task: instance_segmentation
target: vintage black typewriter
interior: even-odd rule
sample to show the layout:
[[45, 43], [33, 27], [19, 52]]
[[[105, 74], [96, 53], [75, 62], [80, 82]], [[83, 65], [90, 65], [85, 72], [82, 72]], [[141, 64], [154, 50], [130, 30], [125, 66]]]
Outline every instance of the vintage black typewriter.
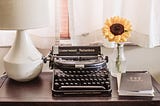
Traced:
[[103, 95], [110, 96], [111, 94], [110, 74], [107, 67], [108, 58], [107, 56], [103, 57], [102, 53], [101, 55], [101, 50], [99, 46], [56, 46], [58, 47], [53, 47], [49, 55], [45, 58], [43, 58], [44, 62], [49, 61], [49, 65], [50, 69], [54, 69], [53, 70], [52, 91], [53, 95], [72, 95], [76, 94], [81, 95], [87, 95], [92, 94], [92, 95], [96, 94], [97, 95], [101, 94]]

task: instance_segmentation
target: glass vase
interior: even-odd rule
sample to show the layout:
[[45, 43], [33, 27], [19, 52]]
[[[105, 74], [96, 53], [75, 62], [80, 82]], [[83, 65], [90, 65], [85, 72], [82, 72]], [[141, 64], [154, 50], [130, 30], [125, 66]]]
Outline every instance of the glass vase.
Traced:
[[111, 73], [112, 76], [117, 77], [118, 74], [125, 73], [126, 71], [126, 60], [124, 52], [124, 43], [116, 43], [115, 48], [114, 48], [112, 56], [110, 62], [111, 60], [111, 65], [110, 69]]

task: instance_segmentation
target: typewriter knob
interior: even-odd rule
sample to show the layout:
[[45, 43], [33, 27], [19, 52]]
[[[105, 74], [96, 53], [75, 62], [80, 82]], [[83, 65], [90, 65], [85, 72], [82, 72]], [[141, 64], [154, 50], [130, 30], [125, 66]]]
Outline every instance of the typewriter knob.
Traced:
[[108, 56], [105, 56], [105, 59], [108, 64], [109, 58], [108, 60]]
[[52, 69], [54, 68], [54, 62], [53, 61], [49, 61], [49, 68]]
[[47, 59], [44, 55], [42, 58], [42, 59], [44, 63], [47, 63]]

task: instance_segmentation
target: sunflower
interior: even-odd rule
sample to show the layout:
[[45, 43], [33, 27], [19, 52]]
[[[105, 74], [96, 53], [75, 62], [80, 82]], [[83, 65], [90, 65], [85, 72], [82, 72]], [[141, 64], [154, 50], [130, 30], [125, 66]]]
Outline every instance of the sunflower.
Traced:
[[132, 31], [131, 27], [132, 27], [129, 21], [124, 18], [118, 17], [120, 16], [116, 16], [112, 17], [106, 20], [104, 27], [102, 29], [103, 34], [105, 37], [106, 38], [111, 42], [115, 42], [118, 43], [127, 41], [127, 40], [130, 36], [130, 32]]

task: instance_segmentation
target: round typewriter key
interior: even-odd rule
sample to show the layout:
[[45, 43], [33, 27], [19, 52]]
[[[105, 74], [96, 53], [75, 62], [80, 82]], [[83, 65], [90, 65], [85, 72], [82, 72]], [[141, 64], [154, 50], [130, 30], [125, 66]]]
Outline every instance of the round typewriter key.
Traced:
[[73, 74], [76, 74], [76, 71], [72, 71]]
[[77, 81], [73, 78], [70, 80], [75, 81]]
[[75, 80], [80, 81], [80, 79], [78, 78]]
[[74, 85], [78, 85], [77, 81], [76, 83], [75, 81]]
[[67, 82], [65, 82], [66, 87], [68, 85], [70, 84]]
[[101, 77], [100, 79], [99, 77], [98, 81], [102, 81]]
[[104, 74], [108, 75], [108, 71], [107, 70], [103, 70]]
[[63, 84], [65, 83], [60, 83], [61, 86], [65, 85]]
[[100, 77], [100, 74], [95, 75], [98, 77]]
[[73, 84], [71, 81], [70, 83], [71, 87]]
[[64, 82], [68, 80], [65, 78], [63, 78], [62, 81], [64, 81]]
[[84, 81], [86, 81], [82, 78], [79, 80]]
[[57, 80], [59, 79], [54, 79], [55, 82], [59, 81]]
[[83, 85], [87, 85], [87, 83], [85, 82], [83, 82]]
[[96, 82], [97, 85], [100, 85], [100, 82]]
[[55, 86], [59, 86], [59, 83], [55, 82]]
[[98, 79], [96, 78], [94, 78], [94, 81], [98, 81]]
[[69, 76], [73, 78], [74, 76], [75, 75], [71, 75]]
[[91, 85], [91, 82], [87, 82], [87, 85]]
[[79, 77], [84, 77], [84, 75], [79, 75]]
[[75, 78], [79, 78], [79, 75], [75, 75], [74, 74]]
[[91, 76], [95, 77], [97, 75], [94, 74]]
[[67, 78], [71, 76], [67, 74], [66, 76]]
[[69, 79], [68, 77], [68, 81], [71, 81], [70, 77]]
[[93, 81], [93, 78], [88, 79], [91, 81]]
[[58, 74], [57, 76], [58, 78], [61, 77], [61, 74]]
[[63, 78], [65, 78], [65, 75], [63, 74], [60, 76]]
[[86, 74], [90, 74], [90, 71], [86, 71]]
[[60, 82], [62, 82], [62, 79], [60, 78], [57, 80]]
[[103, 85], [106, 83], [104, 82], [99, 82]]
[[83, 74], [85, 74], [85, 71], [83, 70], [80, 72]]
[[88, 74], [87, 77], [91, 78], [92, 76], [92, 74]]
[[92, 85], [96, 85], [96, 82], [92, 82]]
[[89, 75], [84, 75], [84, 77], [87, 77]]
[[64, 73], [68, 73], [68, 71], [64, 71]]
[[72, 74], [72, 71], [68, 71], [69, 74]]
[[101, 74], [101, 77], [105, 77], [105, 75], [103, 74]]
[[105, 84], [109, 85], [111, 83], [108, 81], [106, 81]]
[[89, 79], [87, 78], [85, 78], [85, 81], [89, 81]]

